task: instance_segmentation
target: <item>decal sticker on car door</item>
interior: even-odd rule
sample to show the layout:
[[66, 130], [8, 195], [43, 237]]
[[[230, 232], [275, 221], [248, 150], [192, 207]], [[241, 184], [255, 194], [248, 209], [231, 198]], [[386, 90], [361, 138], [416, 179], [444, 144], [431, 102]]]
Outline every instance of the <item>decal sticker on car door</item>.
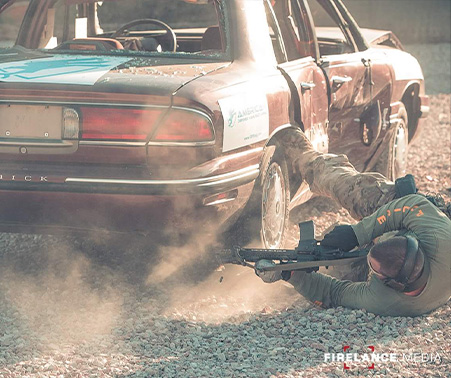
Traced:
[[64, 55], [52, 56], [47, 58], [31, 59], [2, 63], [0, 54], [0, 81], [21, 83], [25, 82], [44, 83], [72, 84], [85, 85], [94, 85], [101, 77], [112, 69], [131, 59], [126, 57], [90, 56], [74, 56]]
[[269, 114], [266, 96], [264, 93], [247, 93], [230, 97], [219, 100], [220, 105], [224, 120], [224, 127], [223, 150], [225, 152], [257, 142], [268, 138], [269, 134]]

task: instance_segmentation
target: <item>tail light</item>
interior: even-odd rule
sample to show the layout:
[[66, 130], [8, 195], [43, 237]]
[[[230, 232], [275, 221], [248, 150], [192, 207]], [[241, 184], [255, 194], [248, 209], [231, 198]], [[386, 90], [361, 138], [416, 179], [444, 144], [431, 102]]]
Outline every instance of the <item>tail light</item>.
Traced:
[[211, 120], [204, 114], [196, 111], [179, 109], [172, 109], [156, 130], [155, 128], [158, 118], [162, 115], [162, 110], [156, 109], [134, 109], [112, 108], [81, 107], [81, 140], [146, 141], [152, 133], [151, 141], [160, 143], [170, 142], [182, 143], [214, 141], [214, 133]]
[[135, 109], [109, 108], [81, 107], [82, 119], [82, 129], [81, 138], [84, 140], [116, 140], [139, 141], [146, 141], [148, 137], [151, 133], [157, 120], [161, 113], [161, 110], [149, 109]]
[[79, 132], [80, 128], [79, 123], [79, 116], [76, 110], [71, 108], [63, 108], [63, 139], [68, 139], [75, 140], [79, 138]]
[[151, 140], [155, 142], [206, 142], [214, 140], [214, 134], [211, 120], [205, 115], [199, 112], [179, 109], [173, 109], [158, 128], [153, 136]]

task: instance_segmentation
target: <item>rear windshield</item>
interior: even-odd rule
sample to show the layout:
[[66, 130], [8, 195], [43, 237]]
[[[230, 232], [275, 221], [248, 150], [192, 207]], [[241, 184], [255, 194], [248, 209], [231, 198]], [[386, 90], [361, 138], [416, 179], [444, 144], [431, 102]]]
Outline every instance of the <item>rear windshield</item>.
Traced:
[[[53, 53], [78, 54], [147, 55], [162, 54], [187, 54], [200, 57], [224, 57], [227, 52], [226, 19], [224, 15], [222, 0], [106, 0], [102, 1], [86, 0], [31, 0], [20, 29], [14, 39], [10, 32], [4, 39], [0, 36], [0, 47], [9, 47], [13, 38], [15, 44], [30, 49]], [[5, 24], [11, 18], [2, 14], [0, 21]]]

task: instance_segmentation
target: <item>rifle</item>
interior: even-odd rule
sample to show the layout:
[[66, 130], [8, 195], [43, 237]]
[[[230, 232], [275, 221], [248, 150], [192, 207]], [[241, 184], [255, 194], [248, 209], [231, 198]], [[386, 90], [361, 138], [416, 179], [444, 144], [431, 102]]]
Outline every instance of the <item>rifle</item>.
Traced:
[[255, 268], [250, 262], [256, 262], [263, 259], [280, 261], [275, 266], [262, 268], [263, 271], [284, 271], [303, 270], [309, 272], [314, 271], [318, 271], [320, 266], [329, 266], [346, 265], [364, 259], [368, 253], [370, 248], [368, 247], [347, 252], [336, 248], [323, 246], [314, 238], [315, 230], [313, 221], [299, 223], [300, 233], [300, 240], [298, 246], [294, 249], [265, 249], [245, 248], [238, 246], [234, 246], [233, 248], [220, 250], [216, 255], [222, 265], [229, 263], [247, 266]]

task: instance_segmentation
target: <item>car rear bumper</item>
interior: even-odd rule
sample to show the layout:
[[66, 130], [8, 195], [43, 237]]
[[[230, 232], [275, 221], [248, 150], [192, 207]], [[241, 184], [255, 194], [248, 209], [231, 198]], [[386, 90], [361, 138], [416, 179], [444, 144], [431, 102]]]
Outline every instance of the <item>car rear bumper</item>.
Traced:
[[256, 179], [259, 174], [259, 165], [257, 164], [252, 166], [237, 170], [233, 172], [220, 174], [207, 177], [187, 179], [170, 179], [166, 180], [156, 179], [122, 179], [100, 178], [78, 177], [67, 177], [61, 182], [49, 182], [45, 176], [24, 176], [14, 175], [14, 180], [11, 180], [11, 175], [8, 176], [8, 181], [2, 178], [4, 176], [0, 174], [0, 190], [19, 191], [27, 191], [78, 193], [121, 194], [165, 195], [188, 194], [212, 194], [230, 190], [234, 188], [248, 183]]
[[146, 194], [156, 195], [169, 194], [194, 194], [218, 192], [226, 191], [248, 183], [256, 179], [259, 174], [259, 165], [257, 164], [252, 166], [237, 170], [233, 172], [207, 177], [200, 178], [173, 180], [131, 180], [121, 179], [72, 177], [66, 178], [64, 186], [70, 191], [85, 192], [110, 193], [123, 193]]
[[228, 173], [202, 178], [179, 180], [127, 180], [80, 178], [68, 178], [65, 183], [48, 183], [0, 182], [0, 195], [4, 200], [0, 205], [0, 231], [7, 232], [48, 233], [81, 233], [102, 231], [151, 234], [159, 234], [163, 231], [172, 232], [176, 231], [187, 232], [202, 229], [224, 227], [236, 218], [250, 197], [255, 180], [259, 173], [257, 165]]
[[430, 110], [429, 101], [429, 97], [426, 95], [421, 95], [419, 96], [420, 102], [420, 118], [426, 118], [429, 114]]

